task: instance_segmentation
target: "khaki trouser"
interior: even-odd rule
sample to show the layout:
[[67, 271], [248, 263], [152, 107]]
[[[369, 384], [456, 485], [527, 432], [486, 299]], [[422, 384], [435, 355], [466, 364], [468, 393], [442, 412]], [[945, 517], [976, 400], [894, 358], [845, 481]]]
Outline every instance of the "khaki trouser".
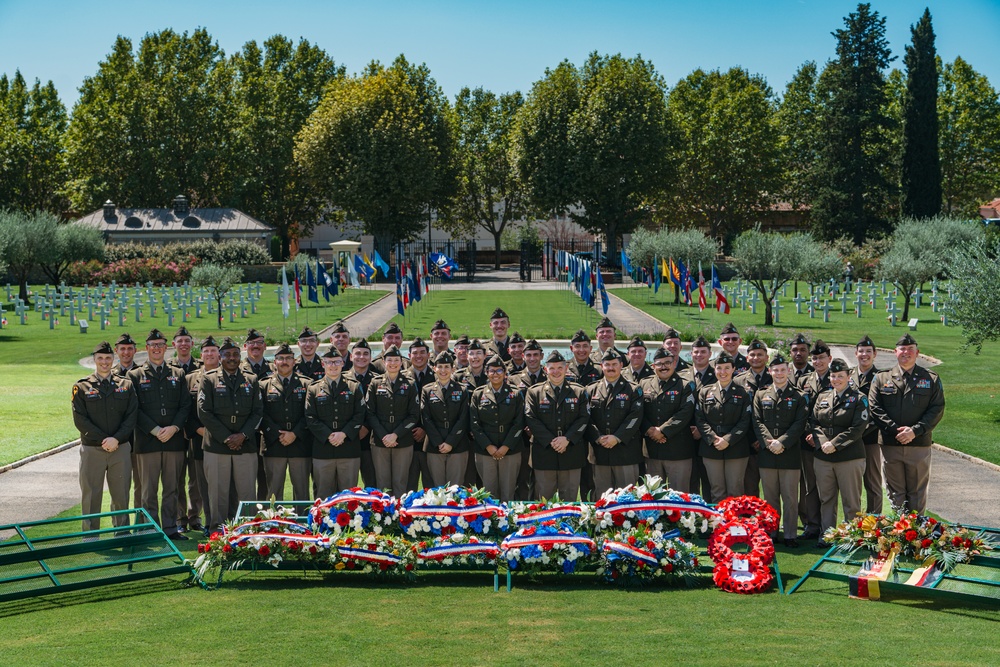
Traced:
[[520, 453], [509, 454], [498, 460], [490, 456], [476, 453], [475, 458], [475, 463], [483, 482], [483, 487], [495, 498], [503, 502], [509, 502], [514, 500], [519, 472], [522, 464]]
[[452, 484], [460, 484], [465, 480], [468, 467], [469, 451], [464, 452], [443, 454], [431, 452], [426, 453], [427, 464], [430, 474], [430, 479], [433, 486], [446, 486]]
[[[131, 447], [129, 443], [120, 443], [116, 450], [110, 453], [97, 446], [80, 446], [79, 482], [82, 494], [81, 511], [84, 515], [100, 513], [106, 479], [111, 498], [111, 511], [125, 510], [129, 509], [129, 488], [132, 475], [131, 460]], [[81, 527], [84, 531], [100, 529], [100, 518], [84, 519]], [[112, 524], [116, 527], [129, 525], [129, 514], [123, 514], [112, 517]]]
[[581, 469], [561, 470], [539, 470], [534, 470], [535, 484], [538, 499], [551, 499], [558, 490], [560, 500], [567, 502], [576, 502], [580, 489]]
[[[177, 522], [178, 512], [178, 483], [184, 463], [185, 452], [181, 451], [164, 451], [151, 453], [142, 453], [138, 455], [142, 493], [142, 506], [167, 535], [172, 535], [178, 532]], [[162, 485], [162, 501], [158, 498], [161, 485]]]
[[[205, 522], [204, 526], [208, 524], [209, 516], [211, 512], [207, 478], [205, 472], [203, 459], [194, 459], [193, 456], [190, 460], [190, 477], [195, 481], [198, 491], [200, 499], [200, 505], [204, 512]], [[193, 524], [198, 523], [198, 517], [196, 514], [193, 518], [189, 512], [189, 520]]]
[[905, 505], [906, 509], [922, 514], [926, 508], [927, 496], [931, 467], [931, 446], [905, 446], [889, 445], [882, 447], [885, 482], [888, 492], [889, 499], [893, 507], [900, 508]]
[[357, 485], [361, 466], [361, 458], [322, 459], [312, 458], [311, 463], [314, 488], [314, 495], [318, 498], [324, 499], [328, 497]]
[[692, 472], [694, 465], [693, 459], [671, 460], [654, 459], [646, 457], [646, 474], [657, 476], [664, 480], [668, 487], [676, 491], [688, 493], [691, 489]]
[[880, 444], [877, 442], [865, 445], [866, 455], [866, 465], [864, 477], [864, 485], [866, 497], [866, 514], [881, 514], [883, 510], [883, 494], [882, 449]]
[[732, 459], [717, 459], [703, 458], [704, 463], [711, 487], [712, 496], [711, 503], [717, 503], [726, 498], [743, 495], [744, 489], [744, 480], [748, 457], [741, 457]]
[[[207, 451], [204, 454], [204, 466], [209, 488], [210, 508], [212, 515], [209, 527], [214, 531], [226, 521], [234, 518], [238, 500], [251, 501], [256, 500], [257, 453], [252, 451], [241, 454], [219, 454]], [[231, 498], [231, 488], [235, 486], [235, 498]]]
[[835, 463], [828, 462], [816, 457], [814, 461], [817, 487], [821, 504], [821, 528], [822, 532], [837, 525], [837, 497], [839, 492], [845, 518], [849, 520], [855, 519], [861, 508], [861, 494], [865, 465], [865, 458]]
[[743, 494], [760, 498], [760, 485], [761, 479], [758, 456], [752, 453], [748, 458], [747, 466], [744, 477], [744, 487]]
[[799, 496], [799, 517], [805, 530], [811, 532], [818, 533], [820, 529], [820, 504], [818, 491], [816, 487], [815, 471], [813, 462], [815, 458], [814, 451], [803, 446], [801, 453], [801, 470]]
[[614, 466], [593, 464], [595, 502], [609, 489], [621, 488], [636, 482], [639, 477], [639, 464]]
[[797, 515], [799, 484], [801, 473], [801, 469], [788, 469], [760, 468], [760, 473], [765, 501], [777, 511], [782, 519], [783, 539], [795, 539], [797, 535]]
[[381, 489], [391, 489], [390, 493], [400, 499], [406, 491], [407, 480], [413, 453], [413, 446], [388, 448], [372, 446], [371, 450], [372, 460], [374, 465], [376, 481], [376, 486]]
[[273, 496], [275, 500], [284, 500], [284, 493], [286, 470], [291, 478], [293, 490], [293, 501], [310, 501], [309, 480], [312, 461], [311, 457], [291, 457], [265, 456], [263, 460], [268, 486], [268, 500]]
[[407, 484], [407, 491], [418, 491], [421, 487], [429, 488], [433, 485], [430, 471], [427, 464], [427, 454], [418, 447], [414, 451], [409, 472]]

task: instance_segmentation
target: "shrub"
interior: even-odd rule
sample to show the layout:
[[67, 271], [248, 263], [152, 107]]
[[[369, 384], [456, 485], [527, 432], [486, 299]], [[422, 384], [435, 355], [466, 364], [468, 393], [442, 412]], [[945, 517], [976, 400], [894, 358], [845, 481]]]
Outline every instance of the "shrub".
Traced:
[[130, 259], [113, 262], [90, 276], [89, 282], [93, 284], [98, 282], [109, 283], [113, 281], [119, 284], [132, 284], [137, 283], [144, 284], [148, 282], [159, 285], [168, 285], [174, 283], [181, 283], [189, 279], [192, 269], [198, 262], [192, 258], [181, 262], [164, 262], [158, 259], [149, 258], [145, 259]]
[[63, 276], [64, 281], [68, 285], [72, 285], [77, 286], [87, 284], [94, 284], [99, 281], [94, 276], [104, 269], [105, 264], [98, 260], [90, 260], [88, 261], [77, 261], [70, 264]]
[[132, 242], [120, 244], [107, 244], [105, 256], [108, 262], [139, 259], [155, 259], [165, 263], [173, 262], [179, 264], [195, 259], [200, 263], [210, 263], [222, 265], [262, 265], [270, 262], [270, 257], [266, 249], [252, 241], [237, 239], [218, 243], [207, 239], [190, 242], [179, 242], [162, 245], [147, 244]]

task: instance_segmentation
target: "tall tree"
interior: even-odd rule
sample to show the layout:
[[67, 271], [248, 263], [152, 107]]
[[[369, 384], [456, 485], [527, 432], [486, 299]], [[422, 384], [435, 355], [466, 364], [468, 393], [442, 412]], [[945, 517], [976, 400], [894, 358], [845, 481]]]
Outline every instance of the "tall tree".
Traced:
[[953, 215], [976, 216], [979, 205], [997, 196], [1000, 191], [1000, 101], [996, 90], [984, 76], [974, 70], [966, 61], [959, 57], [944, 66], [941, 75], [941, 90], [938, 100], [940, 157], [941, 161], [943, 206], [944, 211]]
[[309, 187], [293, 155], [296, 135], [317, 107], [329, 82], [344, 77], [344, 71], [321, 49], [302, 39], [297, 45], [284, 36], [276, 35], [265, 41], [262, 48], [254, 41], [247, 42], [229, 61], [233, 76], [232, 109], [229, 119], [233, 133], [233, 205], [274, 226], [286, 251], [291, 239], [307, 236], [315, 225], [323, 221], [325, 198]]
[[315, 189], [328, 194], [330, 205], [339, 208], [347, 216], [363, 221], [366, 230], [375, 236], [380, 252], [385, 256], [393, 243], [410, 239], [422, 229], [428, 209], [444, 205], [455, 192], [454, 156], [456, 135], [453, 111], [425, 66], [413, 67], [401, 55], [389, 68], [373, 62], [362, 75], [334, 81], [297, 138], [294, 156]]
[[491, 234], [495, 241], [495, 268], [500, 269], [501, 236], [510, 223], [524, 216], [527, 210], [527, 192], [518, 176], [511, 149], [513, 129], [517, 112], [523, 104], [523, 98], [519, 92], [498, 95], [480, 88], [465, 88], [456, 96], [455, 111], [458, 123], [458, 139], [459, 189], [448, 218], [439, 219], [439, 223], [446, 230], [459, 234], [471, 232], [478, 226]]
[[938, 95], [938, 68], [934, 35], [929, 8], [925, 8], [924, 14], [916, 25], [911, 27], [912, 43], [906, 46], [904, 61], [907, 70], [906, 89], [903, 106], [902, 141], [901, 211], [904, 216], [919, 218], [933, 217], [940, 212], [942, 201], [938, 135], [937, 99]]
[[28, 278], [35, 267], [47, 263], [53, 262], [57, 256], [57, 246], [52, 241], [58, 234], [59, 220], [54, 214], [43, 211], [30, 212], [20, 211], [0, 210], [0, 246], [5, 252], [4, 259], [8, 269], [17, 282], [19, 298], [29, 304]]
[[678, 168], [664, 213], [673, 218], [707, 227], [714, 238], [741, 232], [761, 211], [766, 210], [781, 186], [781, 145], [773, 93], [764, 79], [738, 67], [725, 72], [696, 70], [677, 84], [670, 94], [668, 108], [673, 122], [679, 133]]
[[221, 50], [204, 28], [183, 35], [168, 29], [145, 36], [134, 54], [131, 41], [119, 35], [109, 56], [99, 64], [97, 74], [84, 80], [67, 134], [67, 163], [70, 171], [69, 196], [75, 210], [91, 210], [108, 198], [125, 207], [166, 206], [179, 192], [187, 195], [194, 206], [218, 205], [228, 200], [232, 181], [231, 167], [240, 157], [234, 154], [228, 123], [232, 77]]
[[785, 92], [776, 112], [776, 121], [780, 135], [781, 161], [784, 167], [782, 194], [794, 208], [811, 204], [815, 190], [813, 175], [819, 138], [822, 128], [818, 125], [817, 90], [818, 71], [815, 61], [807, 61], [797, 71], [786, 87]]
[[845, 18], [845, 28], [835, 31], [837, 58], [829, 64], [818, 81], [823, 111], [820, 122], [824, 130], [817, 157], [815, 176], [817, 187], [812, 216], [814, 226], [821, 237], [832, 240], [846, 233], [859, 245], [870, 232], [886, 228], [888, 210], [893, 189], [882, 168], [889, 157], [886, 136], [892, 123], [886, 112], [886, 83], [884, 71], [893, 59], [885, 35], [885, 20], [865, 2]]
[[11, 208], [23, 211], [32, 211], [38, 209], [65, 210], [66, 202], [60, 193], [64, 186], [65, 175], [62, 144], [67, 125], [67, 113], [52, 82], [43, 85], [36, 79], [32, 87], [28, 87], [19, 70], [10, 81], [6, 75], [0, 76], [0, 208]]

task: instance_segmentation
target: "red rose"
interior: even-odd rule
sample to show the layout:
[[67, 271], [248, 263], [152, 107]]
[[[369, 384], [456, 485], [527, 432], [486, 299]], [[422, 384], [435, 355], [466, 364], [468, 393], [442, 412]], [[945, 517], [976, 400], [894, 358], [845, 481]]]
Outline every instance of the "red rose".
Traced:
[[349, 569], [355, 569], [356, 565], [354, 560], [347, 560], [346, 563], [346, 568]]
[[636, 543], [636, 539], [635, 537], [630, 535], [629, 537], [628, 535], [627, 541], [629, 545], [634, 546]]
[[353, 543], [353, 538], [348, 538], [345, 540], [345, 544], [349, 546], [351, 546]]
[[414, 566], [413, 565], [412, 563], [407, 563], [405, 566], [406, 571], [412, 571]]
[[469, 497], [464, 500], [464, 504], [467, 506], [472, 506], [478, 504], [478, 503], [477, 499], [473, 497]]
[[641, 498], [642, 501], [649, 501], [653, 500], [653, 495], [647, 492]]
[[312, 554], [316, 554], [317, 552], [317, 548], [315, 545], [311, 545], [309, 549], [309, 552]]
[[347, 504], [347, 509], [351, 512], [352, 512], [356, 511], [359, 506], [359, 505], [358, 501], [354, 500], [350, 500]]
[[341, 527], [345, 527], [349, 525], [350, 521], [350, 517], [344, 512], [342, 512], [337, 515], [336, 519], [336, 523]]
[[957, 536], [952, 539], [952, 544], [957, 547], [962, 545], [963, 541], [961, 537]]
[[671, 548], [668, 553], [668, 557], [670, 558], [674, 558], [676, 555], [676, 550], [672, 548]]
[[261, 556], [267, 556], [271, 553], [269, 548], [266, 544], [262, 544], [259, 549], [258, 551]]
[[669, 562], [663, 566], [663, 570], [668, 573], [671, 573], [673, 569], [673, 565]]
[[399, 519], [398, 517], [399, 523], [403, 526], [409, 526], [412, 522], [412, 517], [406, 514], [400, 514]]
[[928, 518], [928, 522], [930, 525], [934, 525], [937, 523], [936, 519], [932, 518]]
[[904, 537], [907, 541], [913, 541], [917, 539], [918, 535], [917, 531], [911, 529], [905, 532]]
[[926, 548], [932, 545], [932, 540], [926, 538], [922, 540], [921, 545], [922, 548]]
[[648, 550], [653, 550], [655, 547], [655, 543], [652, 541], [647, 541], [646, 545]]
[[441, 529], [441, 536], [450, 536], [456, 532], [455, 526], [443, 526]]
[[215, 541], [213, 540], [218, 540], [221, 536], [220, 532], [215, 532], [211, 534], [209, 539]]
[[971, 539], [966, 539], [965, 538], [964, 543], [965, 548], [971, 548], [973, 544]]
[[224, 544], [222, 548], [223, 553], [229, 553], [232, 551], [232, 547], [228, 544]]
[[381, 571], [385, 571], [388, 569], [389, 565], [388, 563], [381, 563], [380, 562], [379, 567]]
[[552, 544], [546, 544], [542, 545], [542, 550], [546, 552], [548, 552], [552, 550], [553, 546]]
[[371, 504], [371, 508], [374, 512], [378, 513], [382, 513], [384, 510], [384, 505], [380, 502], [376, 501]]

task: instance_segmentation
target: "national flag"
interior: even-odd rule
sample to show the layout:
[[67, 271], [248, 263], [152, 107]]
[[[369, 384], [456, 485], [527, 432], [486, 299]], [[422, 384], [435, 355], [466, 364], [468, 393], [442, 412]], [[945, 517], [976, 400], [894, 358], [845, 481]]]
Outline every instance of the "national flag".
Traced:
[[317, 285], [310, 265], [307, 263], [306, 268], [307, 275], [306, 279], [307, 287], [307, 296], [308, 300], [318, 304], [319, 302], [317, 290]]
[[317, 282], [322, 291], [325, 300], [328, 302], [330, 298], [330, 286], [332, 281], [329, 275], [326, 271], [323, 262], [317, 257], [317, 266], [316, 270]]
[[428, 270], [427, 257], [425, 254], [421, 259], [422, 267], [423, 280], [424, 294], [429, 293], [430, 289], [430, 275]]
[[688, 269], [679, 259], [678, 261], [678, 265], [680, 269], [681, 277], [680, 287], [684, 295], [686, 305], [692, 305], [691, 290], [691, 281]]
[[661, 280], [664, 275], [657, 262], [655, 257], [652, 272], [654, 276], [654, 281], [653, 285], [654, 289], [654, 294], [658, 293], [661, 284]]
[[706, 308], [707, 304], [705, 292], [705, 281], [700, 260], [699, 262], [698, 284], [699, 300], [699, 307], [702, 312]]
[[662, 278], [670, 278], [670, 272], [667, 263], [666, 259], [661, 257], [660, 260], [660, 270]]
[[431, 263], [431, 271], [438, 275], [450, 280], [453, 276], [454, 271], [458, 268], [457, 262], [443, 253], [436, 252], [430, 254], [429, 259]]
[[589, 263], [585, 262], [581, 262], [582, 267], [581, 280], [579, 287], [579, 294], [582, 300], [589, 305], [591, 301], [590, 286], [590, 272]]
[[297, 308], [301, 307], [301, 285], [298, 266], [297, 263], [294, 268], [295, 273], [294, 282], [294, 289], [297, 307]]
[[397, 311], [398, 315], [405, 315], [404, 297], [403, 296], [402, 287], [399, 275], [397, 273], [396, 280]]
[[[354, 273], [352, 276], [352, 283], [360, 277], [364, 277], [366, 280], [370, 281], [375, 272], [374, 268], [367, 264], [364, 260], [361, 255], [355, 254], [354, 256], [353, 267]], [[355, 283], [355, 287], [360, 287], [359, 283]]]
[[377, 250], [378, 249], [373, 249], [373, 254], [372, 258], [374, 263], [376, 267], [382, 271], [384, 276], [387, 277], [390, 270], [389, 266], [380, 255]]
[[361, 264], [360, 257], [355, 254], [353, 261], [347, 261], [347, 272], [352, 286], [356, 288], [360, 288], [358, 269], [358, 265]]
[[670, 265], [669, 273], [670, 281], [675, 284], [678, 288], [681, 287], [681, 273], [677, 265], [672, 258], [670, 258], [669, 267]]
[[418, 269], [419, 261], [409, 263], [409, 273], [408, 275], [410, 282], [411, 299], [415, 302], [419, 302], [421, 299], [421, 289], [419, 277], [419, 271]]
[[632, 266], [626, 253], [623, 248], [620, 253], [621, 257], [621, 261], [623, 273], [632, 274], [633, 272]]
[[712, 267], [712, 285], [715, 296], [715, 307], [719, 312], [730, 313], [730, 306], [725, 296], [715, 267], [713, 262]]
[[602, 309], [604, 314], [607, 315], [610, 304], [608, 294], [606, 290], [601, 272], [598, 266], [596, 277], [597, 287], [600, 293], [602, 301]]
[[279, 300], [281, 304], [283, 317], [286, 318], [289, 316], [290, 304], [289, 306], [290, 290], [285, 265], [282, 268], [282, 286], [281, 291], [279, 294]]
[[403, 262], [400, 267], [399, 276], [400, 274], [400, 280], [403, 286], [403, 300], [404, 308], [408, 308], [411, 302], [410, 298], [409, 289], [408, 270], [405, 262]]
[[371, 269], [371, 276], [373, 277], [377, 276], [377, 270], [375, 265], [371, 259], [370, 259], [365, 252], [362, 252], [362, 257], [365, 265]]

